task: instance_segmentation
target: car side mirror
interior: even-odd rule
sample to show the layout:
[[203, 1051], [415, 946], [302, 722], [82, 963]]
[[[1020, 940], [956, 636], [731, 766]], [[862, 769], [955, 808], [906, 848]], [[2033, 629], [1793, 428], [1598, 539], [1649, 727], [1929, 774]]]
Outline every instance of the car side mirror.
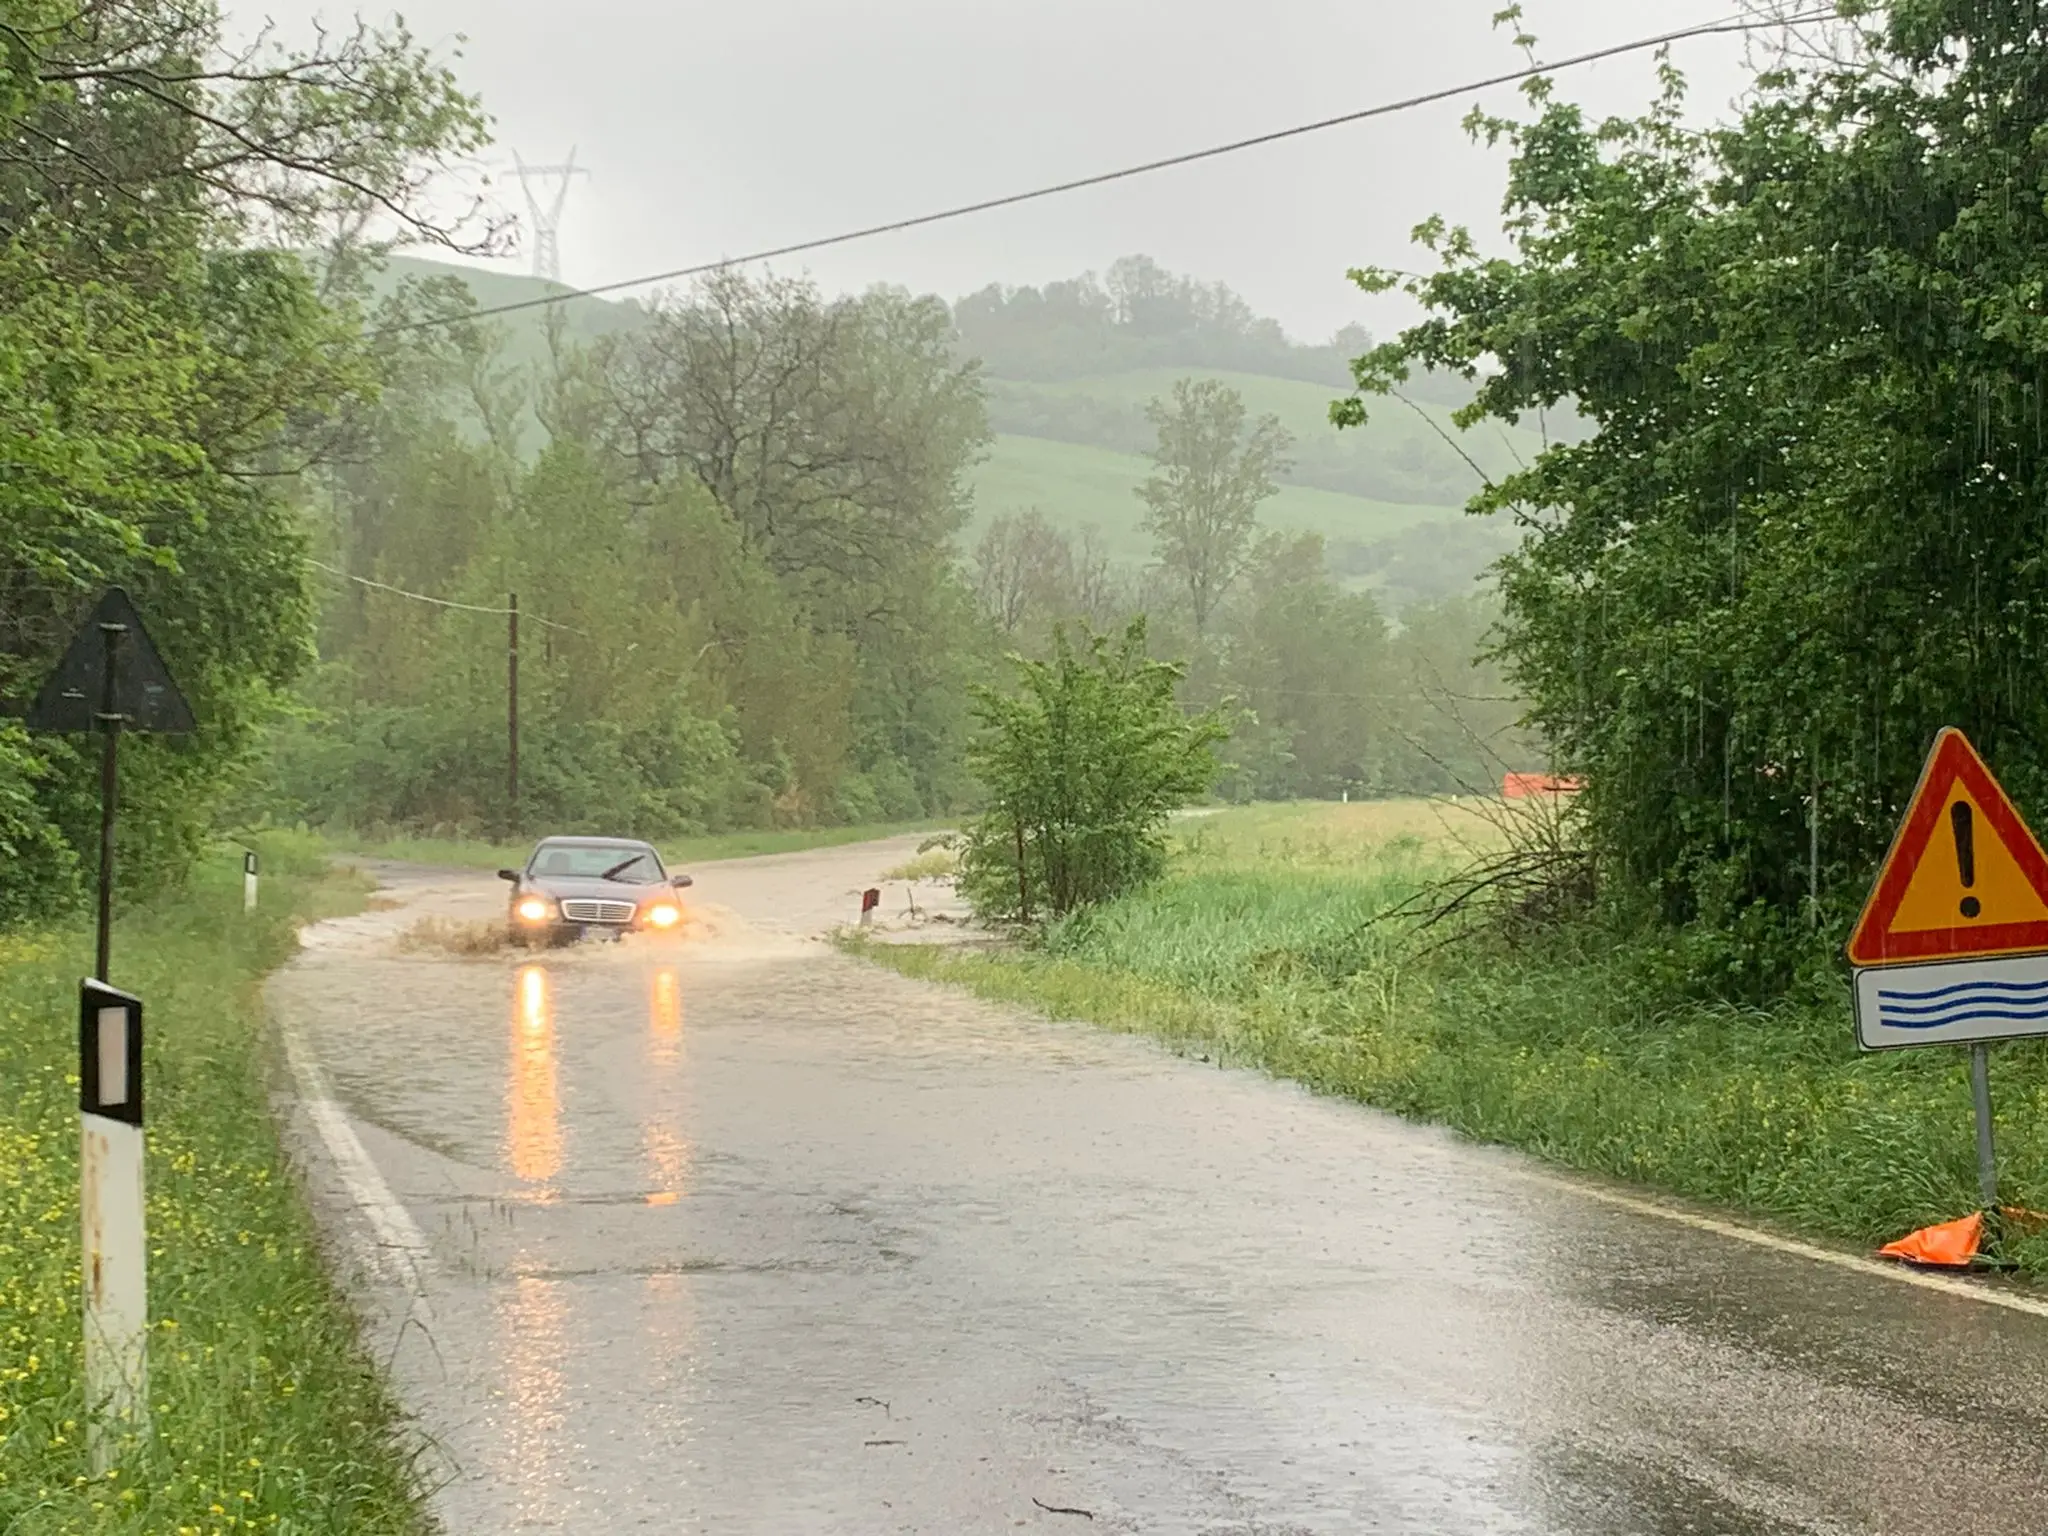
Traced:
[[693, 877], [688, 874], [679, 874], [673, 878], [672, 884], [677, 889], [688, 888], [694, 884]]
[[517, 883], [521, 878], [520, 872], [513, 869], [502, 868], [497, 871], [497, 878], [510, 882]]

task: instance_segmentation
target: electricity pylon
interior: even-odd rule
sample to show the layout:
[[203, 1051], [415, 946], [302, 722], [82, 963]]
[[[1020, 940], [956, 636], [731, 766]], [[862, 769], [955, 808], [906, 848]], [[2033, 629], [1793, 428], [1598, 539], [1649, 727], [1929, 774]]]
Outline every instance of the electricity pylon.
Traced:
[[[573, 147], [566, 162], [554, 165], [529, 166], [514, 152], [515, 167], [531, 211], [534, 225], [534, 272], [536, 276], [553, 281], [560, 281], [558, 233], [561, 215], [570, 182], [576, 176], [590, 176], [589, 172], [575, 165], [576, 151]], [[552, 199], [544, 205], [543, 199], [550, 181], [557, 182]], [[542, 196], [536, 197], [534, 186], [535, 181], [541, 182]]]

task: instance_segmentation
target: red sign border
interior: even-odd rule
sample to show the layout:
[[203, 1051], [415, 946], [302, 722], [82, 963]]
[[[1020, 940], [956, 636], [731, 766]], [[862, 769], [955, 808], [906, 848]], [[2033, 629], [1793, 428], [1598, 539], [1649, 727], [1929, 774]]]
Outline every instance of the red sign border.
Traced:
[[2048, 951], [2048, 920], [1896, 933], [1890, 929], [1912, 879], [1933, 840], [1937, 823], [1952, 787], [1960, 779], [2042, 900], [2048, 903], [2048, 856], [1981, 757], [1960, 730], [1950, 727], [1939, 732], [1913, 796], [1846, 950], [1855, 966], [1871, 967], [1941, 958], [1966, 958]]

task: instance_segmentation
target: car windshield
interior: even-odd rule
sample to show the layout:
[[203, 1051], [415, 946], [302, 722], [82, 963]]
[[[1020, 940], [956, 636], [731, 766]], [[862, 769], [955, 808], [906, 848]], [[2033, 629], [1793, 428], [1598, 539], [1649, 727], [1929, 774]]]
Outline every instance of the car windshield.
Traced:
[[549, 844], [538, 849], [530, 866], [530, 873], [536, 877], [599, 878], [630, 884], [653, 884], [663, 879], [663, 871], [654, 852], [646, 848], [635, 849], [609, 845]]

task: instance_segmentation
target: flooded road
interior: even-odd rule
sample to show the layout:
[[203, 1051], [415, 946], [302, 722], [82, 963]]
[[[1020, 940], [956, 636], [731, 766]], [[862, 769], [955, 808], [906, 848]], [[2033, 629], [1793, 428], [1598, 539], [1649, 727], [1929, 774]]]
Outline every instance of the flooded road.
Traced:
[[423, 915], [483, 919], [502, 911], [503, 886], [477, 876], [387, 871], [396, 908], [318, 928], [272, 990], [301, 1072], [294, 1122], [320, 1202], [443, 1480], [436, 1505], [450, 1532], [981, 1533], [1027, 1528], [1150, 1533], [1609, 1533], [1613, 1535], [2048, 1531], [2048, 1320], [1645, 1216], [1546, 1177], [1525, 1160], [1093, 1029], [1033, 1019], [848, 960], [810, 936], [858, 911], [858, 890], [915, 846], [899, 842], [700, 868], [691, 933], [659, 944], [465, 959], [392, 942]]

